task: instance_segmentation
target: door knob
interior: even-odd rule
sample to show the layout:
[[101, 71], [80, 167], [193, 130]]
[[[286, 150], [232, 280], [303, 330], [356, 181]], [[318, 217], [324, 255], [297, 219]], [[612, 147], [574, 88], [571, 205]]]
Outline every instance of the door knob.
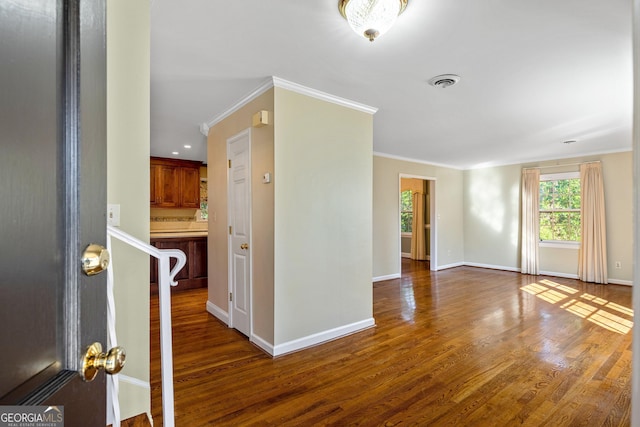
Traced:
[[240, 245], [240, 248], [245, 250], [249, 248], [248, 244], [246, 243], [244, 243]]
[[108, 250], [102, 246], [97, 244], [90, 244], [84, 251], [81, 259], [83, 272], [89, 276], [98, 274], [103, 271], [108, 267], [110, 260], [110, 256]]
[[125, 349], [119, 346], [110, 349], [107, 353], [103, 353], [101, 344], [97, 342], [89, 346], [82, 360], [82, 366], [80, 371], [80, 375], [84, 381], [88, 382], [93, 380], [97, 374], [98, 370], [104, 369], [107, 374], [117, 374], [124, 367], [126, 356]]

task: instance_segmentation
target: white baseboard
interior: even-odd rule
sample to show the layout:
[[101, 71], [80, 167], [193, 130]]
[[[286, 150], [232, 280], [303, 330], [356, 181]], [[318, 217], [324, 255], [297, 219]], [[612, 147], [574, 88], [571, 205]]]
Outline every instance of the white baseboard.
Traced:
[[471, 263], [467, 262], [463, 265], [474, 267], [491, 269], [509, 271], [516, 272], [520, 272], [521, 270], [522, 269], [518, 268], [503, 266], [487, 264], [477, 263]]
[[375, 326], [375, 321], [372, 317], [361, 321], [324, 331], [277, 345], [273, 349], [273, 357], [300, 350], [338, 338]]
[[[474, 267], [502, 270], [507, 271], [519, 272], [522, 270], [520, 268], [492, 265], [477, 263], [473, 263], [467, 262], [463, 265]], [[539, 273], [540, 275], [556, 277], [572, 279], [579, 279], [577, 274], [566, 273], [547, 271], [540, 271]], [[613, 284], [629, 286], [633, 286], [633, 282], [628, 280], [614, 279], [608, 279], [608, 284]]]
[[254, 334], [251, 338], [250, 341], [252, 342], [261, 349], [267, 353], [272, 356], [274, 356], [275, 351], [273, 345], [260, 337]]
[[546, 271], [540, 271], [539, 274], [541, 275], [557, 277], [572, 279], [578, 279], [578, 274], [562, 273]]
[[608, 279], [608, 283], [611, 284], [621, 285], [628, 286], [634, 286], [633, 281], [617, 279]]
[[227, 312], [216, 306], [216, 305], [209, 301], [207, 301], [206, 306], [206, 310], [215, 317], [217, 318], [227, 325], [229, 324], [229, 319], [228, 312]]
[[[573, 279], [580, 280], [577, 274], [560, 273], [554, 272], [545, 271], [541, 271], [540, 274], [543, 275], [558, 277]], [[619, 279], [615, 279], [607, 278], [608, 284], [612, 284], [628, 286], [633, 286], [633, 281]]]
[[[151, 421], [150, 412], [150, 399], [151, 393], [150, 382], [118, 373], [119, 391], [120, 420], [124, 420], [136, 416], [145, 412]], [[109, 421], [112, 422], [113, 415], [109, 409], [107, 412]]]
[[118, 374], [118, 378], [120, 382], [126, 383], [139, 387], [146, 389], [150, 391], [151, 390], [149, 381], [145, 381], [132, 377], [122, 374]]
[[401, 278], [401, 273], [395, 273], [393, 274], [382, 276], [375, 277], [371, 280], [375, 283], [376, 282], [395, 279]]
[[462, 266], [466, 265], [468, 265], [463, 262], [457, 262], [459, 263], [454, 263], [450, 264], [435, 266], [435, 268], [433, 268], [433, 271], [438, 271]]
[[[149, 382], [122, 374], [118, 374], [116, 377], [120, 386], [122, 386], [123, 392], [118, 394], [123, 394], [128, 401], [122, 403], [124, 404], [118, 406], [123, 409], [124, 413], [120, 412], [120, 421], [138, 415], [138, 413], [134, 414], [130, 412], [136, 412], [143, 413], [142, 407], [129, 407], [131, 401], [136, 400], [132, 398], [132, 393], [138, 396], [150, 396], [151, 390]], [[111, 408], [112, 403], [113, 403], [111, 394], [113, 385], [109, 380], [107, 386], [107, 410], [106, 425], [115, 425], [114, 414]], [[149, 419], [151, 419], [151, 414], [147, 411], [146, 413]], [[136, 391], [139, 387], [143, 391]], [[132, 386], [136, 388], [130, 388], [129, 386]]]

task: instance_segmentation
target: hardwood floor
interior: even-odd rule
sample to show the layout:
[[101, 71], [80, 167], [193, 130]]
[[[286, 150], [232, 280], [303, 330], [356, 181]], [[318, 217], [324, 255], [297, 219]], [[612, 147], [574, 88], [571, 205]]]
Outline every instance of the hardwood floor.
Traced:
[[[466, 267], [432, 273], [422, 263], [403, 259], [403, 278], [373, 284], [375, 327], [338, 340], [273, 359], [251, 344], [246, 338], [205, 312], [206, 290], [193, 290], [173, 294], [176, 426], [327, 426], [448, 426], [540, 426], [625, 426], [630, 424], [631, 381], [631, 287], [594, 285], [572, 280]], [[155, 425], [162, 423], [157, 310], [157, 299], [152, 299], [152, 364], [152, 413]]]

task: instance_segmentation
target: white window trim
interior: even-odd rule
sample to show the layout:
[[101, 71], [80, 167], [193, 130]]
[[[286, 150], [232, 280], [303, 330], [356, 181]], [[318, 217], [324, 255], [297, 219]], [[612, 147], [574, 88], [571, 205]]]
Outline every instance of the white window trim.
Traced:
[[578, 250], [580, 247], [580, 242], [567, 241], [545, 240], [540, 240], [538, 247], [555, 248], [571, 249]]
[[[538, 247], [557, 248], [570, 249], [579, 250], [581, 242], [568, 241], [546, 240], [540, 240]], [[576, 179], [580, 179], [580, 171], [575, 171], [573, 172], [567, 172], [547, 174], [541, 174], [539, 179], [542, 183], [542, 181], [552, 181], [561, 180]], [[577, 210], [562, 210], [569, 212]]]
[[580, 173], [576, 171], [572, 172], [568, 172], [548, 174], [541, 174], [539, 180], [542, 181], [569, 180], [567, 179], [579, 179], [580, 177]]

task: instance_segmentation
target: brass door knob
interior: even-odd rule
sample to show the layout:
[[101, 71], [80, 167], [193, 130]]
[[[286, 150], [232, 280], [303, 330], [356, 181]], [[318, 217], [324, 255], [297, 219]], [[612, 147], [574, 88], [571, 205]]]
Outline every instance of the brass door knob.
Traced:
[[248, 244], [246, 243], [244, 243], [240, 245], [240, 248], [245, 250], [249, 248]]
[[83, 380], [88, 382], [93, 380], [100, 369], [104, 369], [107, 374], [116, 374], [121, 371], [124, 366], [126, 357], [125, 349], [121, 347], [117, 346], [111, 349], [106, 353], [102, 353], [102, 347], [100, 343], [96, 342], [89, 346], [82, 360], [82, 364], [80, 374]]
[[85, 250], [81, 258], [83, 272], [88, 276], [95, 275], [107, 269], [110, 261], [110, 256], [108, 250], [102, 246], [97, 244], [90, 244]]

